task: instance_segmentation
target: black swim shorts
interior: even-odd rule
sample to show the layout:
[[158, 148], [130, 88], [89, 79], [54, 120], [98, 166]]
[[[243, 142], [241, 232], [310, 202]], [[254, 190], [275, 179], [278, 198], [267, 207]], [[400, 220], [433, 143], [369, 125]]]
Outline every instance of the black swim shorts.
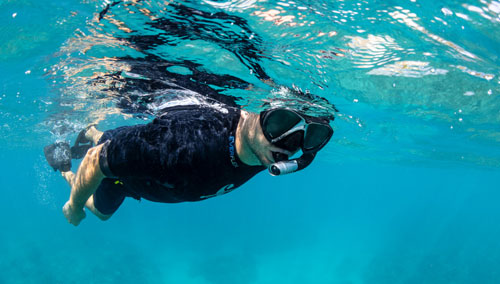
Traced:
[[[113, 178], [104, 178], [99, 186], [93, 196], [95, 208], [101, 213], [105, 215], [112, 215], [120, 206], [126, 197], [132, 197], [139, 200], [140, 196], [129, 187], [131, 186], [125, 186], [121, 180]], [[99, 159], [100, 168], [106, 176], [111, 177], [112, 175], [109, 169], [107, 154], [107, 145], [114, 136], [121, 131], [126, 131], [132, 127], [126, 125], [125, 127], [121, 127], [111, 130], [105, 131], [97, 144], [105, 144], [101, 151]]]
[[101, 183], [96, 191], [93, 196], [94, 200], [94, 205], [97, 210], [101, 213], [105, 215], [112, 215], [119, 207], [127, 196], [130, 196], [125, 189], [121, 181], [108, 178], [106, 178], [101, 181]]

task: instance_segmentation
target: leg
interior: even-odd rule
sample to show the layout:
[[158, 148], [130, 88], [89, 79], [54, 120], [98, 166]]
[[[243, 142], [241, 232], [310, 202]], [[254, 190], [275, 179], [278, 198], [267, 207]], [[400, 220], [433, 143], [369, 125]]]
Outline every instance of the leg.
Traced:
[[[103, 134], [103, 132], [97, 130], [94, 124], [90, 124], [78, 134], [74, 144], [71, 148], [71, 159], [80, 159], [84, 157], [89, 149], [93, 146], [97, 145], [99, 140]], [[46, 147], [47, 151], [51, 149]]]
[[[95, 215], [100, 219], [104, 221], [109, 219], [112, 215], [107, 215], [102, 213], [95, 207], [94, 202], [94, 195], [91, 195], [85, 204], [85, 207], [88, 209]], [[61, 173], [64, 179], [67, 181], [72, 189], [72, 185], [75, 175], [73, 172], [69, 171]]]
[[103, 221], [105, 221], [111, 218], [112, 214], [107, 215], [102, 213], [95, 207], [94, 202], [94, 195], [92, 195], [87, 201], [85, 206], [95, 215], [100, 219]]
[[85, 218], [85, 213], [83, 209], [86, 204], [101, 182], [105, 177], [100, 168], [99, 163], [99, 154], [103, 146], [104, 145], [99, 145], [90, 149], [85, 156], [76, 174], [70, 172], [63, 172], [62, 175], [67, 180], [71, 187], [71, 192], [69, 200], [63, 207], [63, 212], [70, 223], [76, 226]]
[[87, 206], [93, 210], [98, 213], [97, 216], [103, 220], [107, 220], [116, 212], [123, 202], [128, 195], [123, 184], [115, 179], [105, 178], [101, 183], [94, 194], [90, 197], [88, 203], [87, 201]]
[[85, 138], [94, 143], [94, 145], [97, 145], [99, 140], [103, 134], [103, 132], [96, 129], [94, 125], [92, 125], [88, 127], [85, 133]]

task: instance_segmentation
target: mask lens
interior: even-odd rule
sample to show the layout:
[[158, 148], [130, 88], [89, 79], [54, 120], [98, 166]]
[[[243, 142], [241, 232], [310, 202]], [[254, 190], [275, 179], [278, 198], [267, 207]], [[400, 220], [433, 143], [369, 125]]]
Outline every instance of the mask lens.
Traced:
[[269, 136], [273, 139], [278, 137], [283, 134], [297, 124], [301, 119], [298, 115], [293, 112], [285, 110], [276, 110], [269, 113], [267, 117], [264, 121], [263, 130], [268, 133]]
[[330, 138], [332, 134], [332, 130], [327, 126], [321, 124], [313, 123], [308, 126], [308, 127], [304, 143], [304, 149], [308, 150], [316, 148], [327, 142]]
[[302, 145], [303, 141], [303, 131], [298, 131], [289, 135], [274, 144], [278, 147], [287, 150], [291, 152], [294, 152], [300, 149]]

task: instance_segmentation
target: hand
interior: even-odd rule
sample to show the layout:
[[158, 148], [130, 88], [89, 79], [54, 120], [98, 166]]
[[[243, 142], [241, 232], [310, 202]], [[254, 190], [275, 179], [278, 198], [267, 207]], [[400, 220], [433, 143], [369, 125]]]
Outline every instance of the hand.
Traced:
[[74, 226], [78, 226], [81, 221], [86, 217], [86, 213], [82, 207], [81, 210], [75, 210], [74, 206], [71, 205], [69, 200], [63, 207], [63, 213], [68, 221], [70, 223], [74, 225]]

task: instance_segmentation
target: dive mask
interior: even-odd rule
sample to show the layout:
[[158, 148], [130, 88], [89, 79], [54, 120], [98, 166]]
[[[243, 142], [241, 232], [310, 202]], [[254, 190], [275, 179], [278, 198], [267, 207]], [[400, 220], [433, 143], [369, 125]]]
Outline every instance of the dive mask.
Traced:
[[[277, 163], [271, 165], [270, 170], [271, 174], [276, 175], [287, 173], [302, 169], [311, 163], [316, 153], [327, 144], [333, 134], [333, 130], [329, 124], [329, 120], [305, 115], [292, 110], [279, 108], [265, 111], [260, 114], [260, 123], [264, 134], [267, 140], [277, 147], [284, 149], [293, 153], [302, 150], [303, 154], [300, 158], [292, 160], [288, 160], [288, 156], [281, 153], [273, 152], [273, 158]], [[282, 167], [286, 163], [293, 163], [287, 166], [286, 172], [273, 172], [272, 167], [276, 168], [276, 165], [281, 163]]]

